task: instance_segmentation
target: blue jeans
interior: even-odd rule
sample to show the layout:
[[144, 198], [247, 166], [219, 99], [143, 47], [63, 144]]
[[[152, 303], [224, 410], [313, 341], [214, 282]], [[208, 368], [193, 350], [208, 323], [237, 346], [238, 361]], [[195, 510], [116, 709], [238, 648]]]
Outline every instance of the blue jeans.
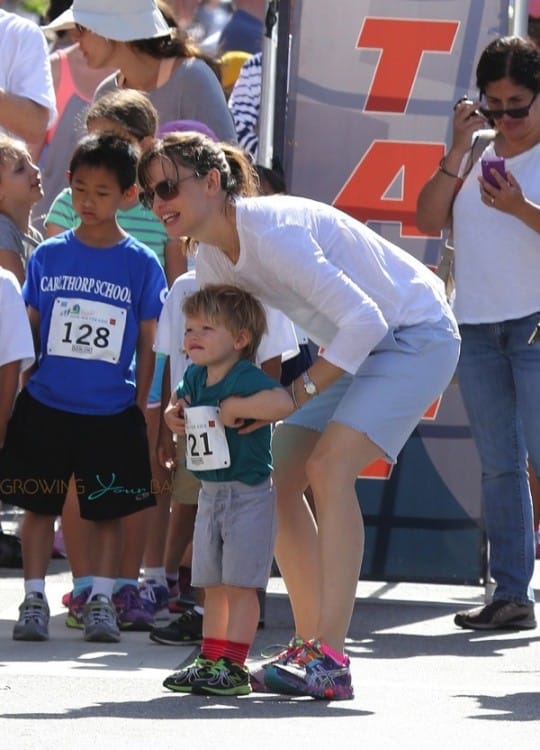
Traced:
[[482, 498], [485, 526], [490, 545], [490, 569], [497, 586], [493, 597], [520, 603], [534, 603], [534, 593], [530, 584], [534, 569], [535, 553], [532, 504], [527, 472], [527, 455], [535, 472], [540, 473], [540, 343], [529, 346], [527, 341], [540, 317], [540, 312], [523, 318], [490, 324], [461, 325], [462, 345], [458, 371], [458, 379], [474, 440], [479, 452], [482, 470]]

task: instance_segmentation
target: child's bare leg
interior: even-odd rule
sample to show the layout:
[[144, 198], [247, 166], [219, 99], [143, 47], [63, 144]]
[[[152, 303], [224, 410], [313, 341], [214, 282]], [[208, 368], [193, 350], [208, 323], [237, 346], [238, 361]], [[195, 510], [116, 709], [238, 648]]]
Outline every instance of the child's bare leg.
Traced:
[[91, 576], [93, 571], [93, 546], [91, 542], [92, 527], [90, 522], [81, 518], [75, 480], [71, 476], [62, 515], [62, 526], [65, 548], [70, 567], [74, 578]]
[[30, 511], [25, 511], [21, 533], [24, 580], [35, 579], [44, 579], [46, 574], [54, 540], [54, 526], [55, 516], [37, 514]]
[[121, 553], [122, 527], [122, 519], [112, 519], [110, 520], [90, 522], [92, 526], [91, 534], [95, 546], [96, 556], [96, 560], [94, 570], [94, 575], [105, 578], [117, 579], [119, 570]]
[[[247, 644], [251, 645], [255, 637], [259, 620], [260, 612], [259, 602], [256, 589], [233, 586], [226, 586], [224, 587], [228, 604], [228, 623], [226, 635], [226, 639], [235, 643]], [[208, 603], [206, 603], [205, 610], [205, 620], [208, 607]]]
[[149, 508], [125, 517], [121, 521], [122, 532], [120, 537], [121, 541], [121, 554], [119, 558], [119, 570], [118, 577], [126, 579], [138, 579], [142, 561], [148, 526], [150, 522], [150, 513], [153, 509]]
[[203, 638], [219, 639], [224, 641], [228, 636], [229, 610], [229, 603], [227, 595], [226, 587], [222, 586], [205, 587], [205, 613], [203, 621]]

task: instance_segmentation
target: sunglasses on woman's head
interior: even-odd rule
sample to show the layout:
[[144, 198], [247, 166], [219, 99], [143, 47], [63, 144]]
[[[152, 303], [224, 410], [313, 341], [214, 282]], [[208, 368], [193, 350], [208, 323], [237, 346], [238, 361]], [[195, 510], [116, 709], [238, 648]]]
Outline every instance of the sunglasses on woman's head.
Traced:
[[504, 109], [491, 109], [482, 107], [478, 107], [479, 112], [487, 119], [497, 120], [502, 118], [505, 114], [514, 119], [522, 119], [528, 116], [530, 110], [538, 95], [536, 92], [529, 104], [523, 107]]
[[139, 193], [139, 200], [145, 208], [152, 210], [154, 201], [156, 195], [162, 200], [167, 201], [175, 199], [179, 195], [181, 183], [193, 178], [199, 177], [198, 172], [175, 180], [165, 180], [161, 181], [155, 185], [154, 189], [148, 188]]

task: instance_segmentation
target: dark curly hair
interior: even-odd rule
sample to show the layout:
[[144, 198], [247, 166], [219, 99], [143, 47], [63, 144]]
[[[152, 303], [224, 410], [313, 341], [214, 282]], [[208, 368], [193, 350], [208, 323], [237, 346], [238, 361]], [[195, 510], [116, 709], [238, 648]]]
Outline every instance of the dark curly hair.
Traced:
[[508, 78], [514, 83], [525, 87], [535, 94], [540, 91], [540, 50], [532, 40], [514, 36], [508, 36], [493, 40], [483, 51], [479, 60], [476, 71], [476, 83], [481, 96], [485, 94], [487, 85], [503, 78]]

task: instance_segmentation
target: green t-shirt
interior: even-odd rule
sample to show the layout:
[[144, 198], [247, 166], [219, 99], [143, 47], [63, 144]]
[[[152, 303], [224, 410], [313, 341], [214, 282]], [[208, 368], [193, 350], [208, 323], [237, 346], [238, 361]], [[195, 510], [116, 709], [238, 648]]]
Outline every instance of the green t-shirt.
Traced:
[[[127, 210], [118, 210], [117, 215], [118, 222], [122, 229], [155, 252], [162, 267], [164, 267], [164, 260], [165, 246], [168, 239], [165, 229], [161, 223], [152, 212], [139, 203]], [[81, 221], [73, 209], [71, 188], [66, 188], [57, 195], [49, 210], [44, 223], [45, 227], [49, 223], [54, 224], [65, 230], [77, 227]]]
[[[272, 470], [271, 443], [271, 425], [266, 425], [249, 434], [239, 434], [238, 429], [225, 427], [225, 431], [230, 455], [230, 467], [223, 469], [193, 471], [194, 476], [202, 480], [213, 482], [239, 481], [252, 486], [259, 484], [269, 476]], [[240, 360], [220, 382], [206, 388], [207, 368], [192, 363], [185, 371], [183, 379], [176, 389], [176, 393], [179, 398], [189, 395], [191, 406], [217, 405], [229, 396], [249, 396], [261, 391], [280, 387], [279, 383], [271, 378], [250, 361]]]

